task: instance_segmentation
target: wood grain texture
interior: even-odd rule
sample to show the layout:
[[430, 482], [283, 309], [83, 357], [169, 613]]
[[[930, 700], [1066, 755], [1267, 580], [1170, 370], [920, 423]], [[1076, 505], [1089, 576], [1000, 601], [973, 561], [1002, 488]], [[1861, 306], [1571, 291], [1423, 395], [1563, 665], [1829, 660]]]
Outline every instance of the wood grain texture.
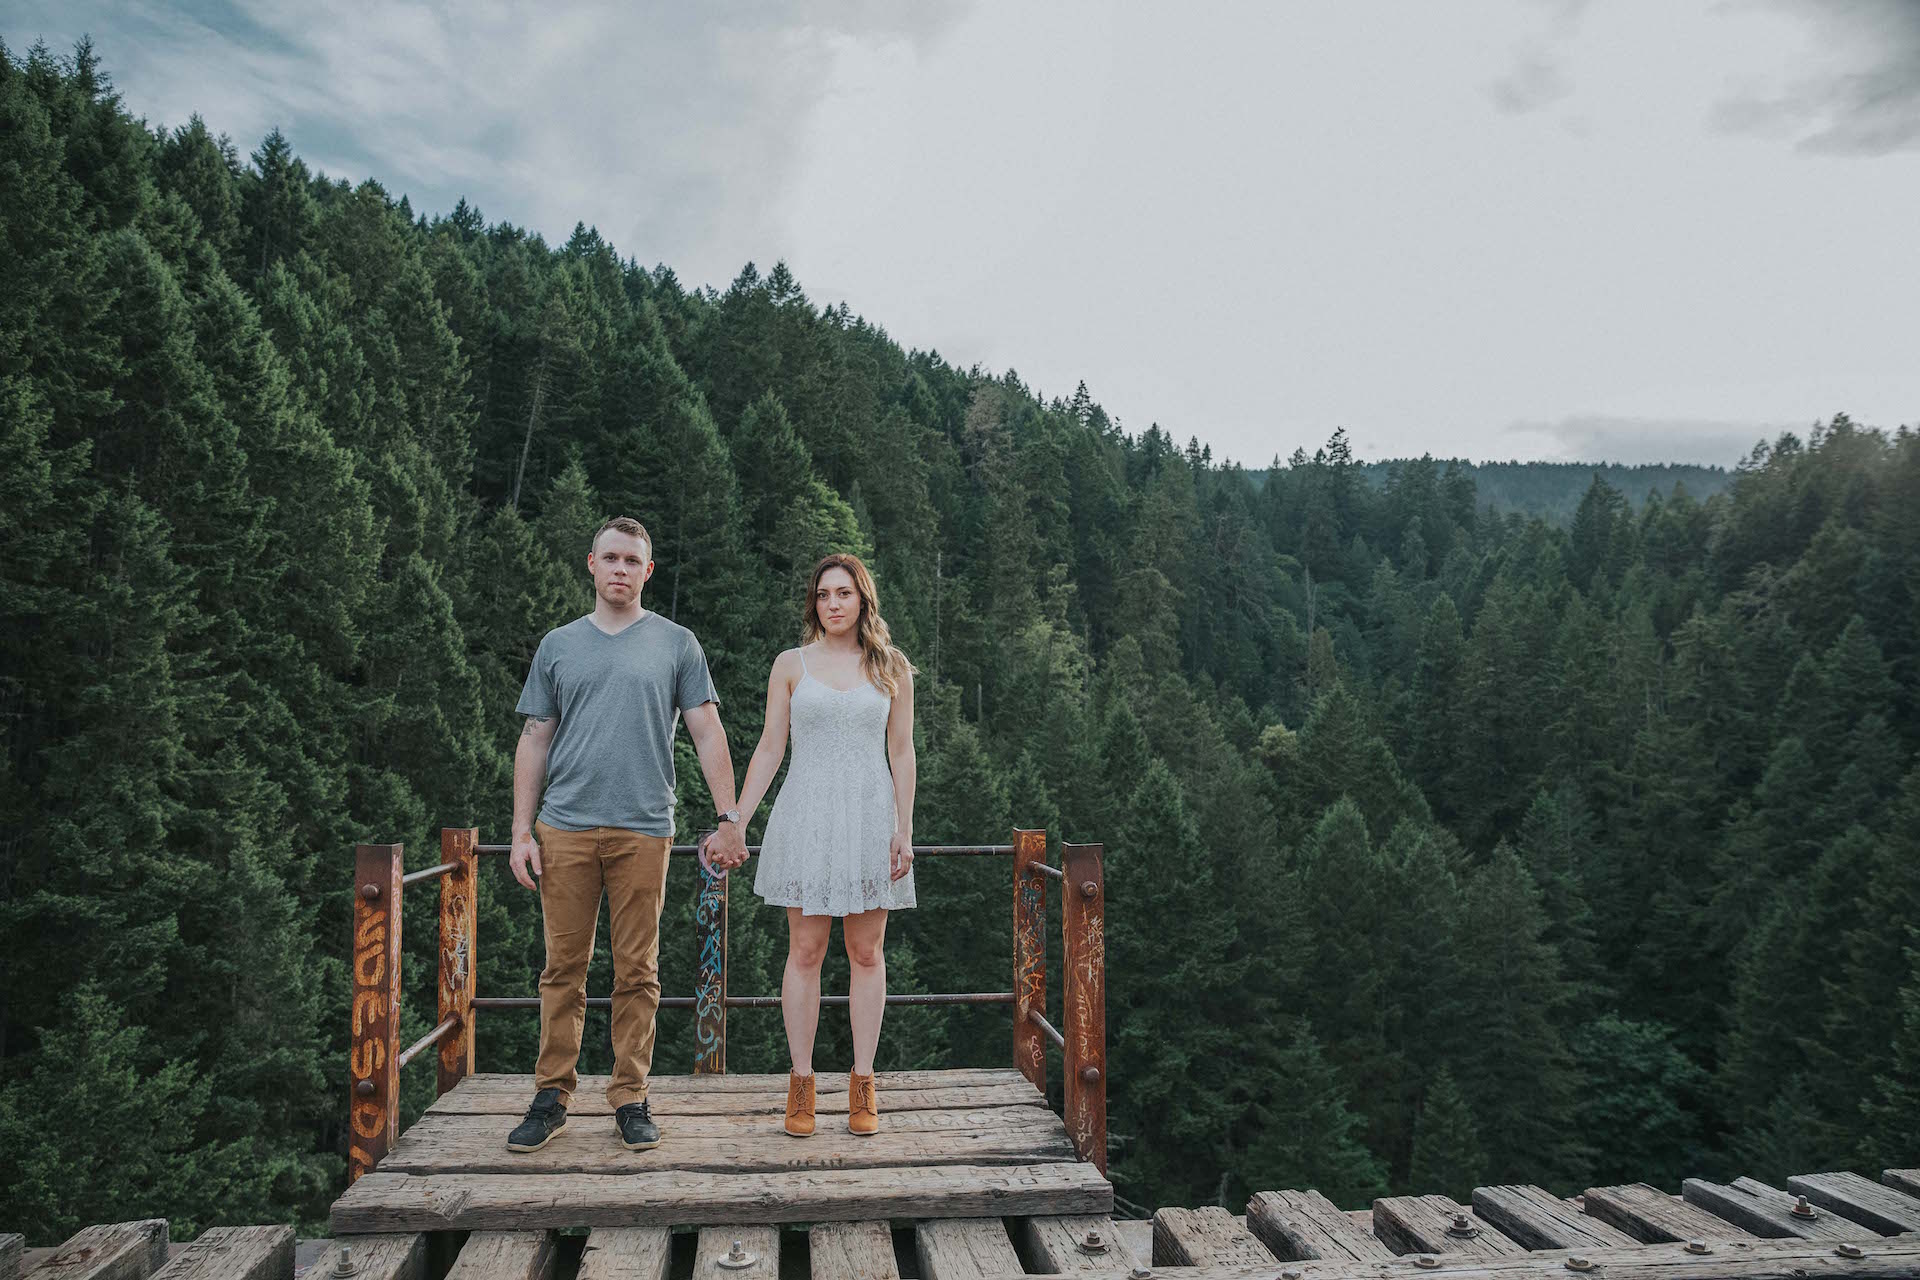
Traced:
[[1318, 1259], [1369, 1262], [1387, 1261], [1397, 1255], [1372, 1234], [1371, 1210], [1366, 1211], [1366, 1228], [1360, 1227], [1349, 1213], [1341, 1210], [1317, 1191], [1260, 1191], [1249, 1200], [1246, 1217], [1248, 1228], [1278, 1259], [1290, 1261]]
[[1850, 1172], [1832, 1172], [1789, 1177], [1789, 1191], [1807, 1196], [1810, 1201], [1881, 1233], [1920, 1232], [1920, 1199]]
[[[1018, 1218], [1009, 1225], [1018, 1251], [1033, 1274], [1065, 1274], [1110, 1269], [1116, 1265], [1147, 1266], [1151, 1263], [1151, 1247], [1144, 1256], [1136, 1253], [1112, 1218], [1095, 1215]], [[1082, 1246], [1091, 1231], [1105, 1247], [1104, 1253], [1089, 1253]]]
[[1800, 1238], [1814, 1240], [1856, 1240], [1877, 1234], [1843, 1217], [1810, 1204], [1814, 1217], [1795, 1216], [1796, 1195], [1747, 1178], [1740, 1178], [1725, 1186], [1699, 1179], [1688, 1179], [1682, 1184], [1685, 1202], [1699, 1207], [1751, 1233], [1764, 1238]]
[[[932, 1087], [891, 1087], [884, 1076], [878, 1086], [884, 1115], [913, 1110], [970, 1110], [999, 1106], [1045, 1106], [1045, 1098], [1022, 1079], [994, 1084], [937, 1085]], [[662, 1091], [657, 1080], [650, 1082], [649, 1095], [654, 1113], [663, 1118], [691, 1115], [784, 1115], [786, 1079], [782, 1076], [777, 1090]], [[427, 1109], [427, 1115], [490, 1115], [509, 1118], [508, 1129], [524, 1112], [535, 1096], [530, 1077], [520, 1077], [523, 1084], [510, 1090], [494, 1088], [472, 1092], [471, 1078], [440, 1098]], [[583, 1077], [569, 1105], [569, 1118], [613, 1115], [605, 1095], [606, 1077]], [[846, 1114], [845, 1072], [819, 1075], [816, 1096], [818, 1114]], [[826, 1087], [837, 1076], [837, 1088]], [[711, 1076], [716, 1082], [729, 1077]]]
[[1152, 1257], [1152, 1223], [1150, 1219], [1135, 1219], [1133, 1220], [1116, 1220], [1116, 1225], [1131, 1252], [1144, 1265], [1149, 1265]]
[[[1920, 1237], [1911, 1234], [1861, 1242], [1862, 1258], [1854, 1261], [1836, 1256], [1833, 1244], [1795, 1239], [1726, 1241], [1711, 1245], [1712, 1253], [1695, 1257], [1676, 1244], [1644, 1245], [1583, 1254], [1598, 1268], [1587, 1275], [1605, 1280], [1854, 1280], [1909, 1280], [1920, 1273]], [[1436, 1277], [1446, 1280], [1578, 1280], [1566, 1266], [1568, 1251], [1555, 1250], [1493, 1258], [1432, 1254], [1433, 1267], [1421, 1268], [1411, 1256], [1388, 1263], [1319, 1260], [1255, 1266], [1202, 1266], [1164, 1275], [1167, 1280], [1260, 1280], [1276, 1280], [1276, 1275], [1297, 1274], [1301, 1280], [1412, 1280]], [[1113, 1268], [1083, 1274], [1077, 1280], [1129, 1280], [1127, 1270]], [[1022, 1280], [1016, 1271], [989, 1280]]]
[[77, 1232], [29, 1273], [36, 1280], [144, 1280], [167, 1264], [169, 1235], [166, 1219], [154, 1219], [92, 1226]]
[[1710, 1212], [1675, 1198], [1649, 1184], [1637, 1183], [1587, 1189], [1584, 1195], [1584, 1212], [1646, 1243], [1753, 1239], [1752, 1234]]
[[572, 1227], [837, 1221], [904, 1217], [1111, 1213], [1113, 1189], [1091, 1166], [1079, 1162], [1007, 1167], [948, 1166], [790, 1172], [749, 1176], [654, 1171], [621, 1175], [470, 1175], [414, 1176], [385, 1172], [362, 1179], [332, 1206], [331, 1222], [334, 1233], [467, 1229], [520, 1229]]
[[155, 1280], [293, 1280], [295, 1242], [293, 1228], [284, 1225], [259, 1227], [218, 1227], [208, 1229], [174, 1256], [155, 1274]]
[[[778, 1280], [780, 1265], [780, 1232], [775, 1226], [735, 1225], [722, 1227], [702, 1227], [699, 1232], [693, 1275], [703, 1280], [715, 1277], [729, 1277], [735, 1280]], [[751, 1261], [747, 1266], [738, 1269], [722, 1268], [717, 1264], [729, 1254], [736, 1242]]]
[[1023, 1273], [1022, 1265], [1004, 1225], [998, 1218], [942, 1219], [922, 1221], [916, 1224], [916, 1252], [921, 1280], [975, 1280], [982, 1276]]
[[901, 1280], [888, 1222], [869, 1221], [817, 1224], [809, 1230], [809, 1263], [812, 1280]]
[[671, 1231], [664, 1227], [644, 1227], [634, 1228], [596, 1227], [589, 1233], [580, 1261], [577, 1280], [667, 1280], [672, 1256]]
[[1474, 1213], [1509, 1238], [1529, 1249], [1563, 1248], [1579, 1250], [1607, 1247], [1625, 1247], [1640, 1243], [1632, 1236], [1578, 1210], [1560, 1197], [1536, 1186], [1514, 1184], [1475, 1188], [1472, 1196]]
[[24, 1252], [24, 1237], [17, 1233], [0, 1233], [0, 1280], [18, 1280], [21, 1271]]
[[[656, 1098], [733, 1093], [756, 1094], [779, 1093], [783, 1098], [788, 1075], [778, 1074], [676, 1075], [656, 1073], [649, 1077], [649, 1093]], [[1017, 1071], [1007, 1068], [964, 1068], [952, 1069], [879, 1072], [876, 1077], [880, 1088], [909, 1089], [954, 1088], [1001, 1085], [1022, 1085], [1032, 1094], [1038, 1094]], [[497, 1094], [523, 1108], [533, 1093], [531, 1074], [479, 1071], [463, 1081], [456, 1093], [468, 1098]], [[822, 1072], [816, 1087], [819, 1094], [846, 1093], [848, 1083], [844, 1072]], [[604, 1075], [581, 1075], [577, 1092], [604, 1094], [610, 1079]]]
[[409, 1130], [382, 1164], [383, 1171], [418, 1174], [493, 1174], [533, 1176], [681, 1171], [747, 1175], [810, 1169], [873, 1169], [912, 1165], [1029, 1165], [1071, 1161], [1075, 1152], [1057, 1118], [1036, 1108], [1023, 1108], [1017, 1123], [964, 1128], [932, 1126], [917, 1130], [898, 1123], [915, 1116], [948, 1113], [906, 1113], [884, 1116], [879, 1134], [859, 1138], [840, 1125], [823, 1126], [813, 1137], [797, 1141], [782, 1131], [778, 1117], [758, 1117], [758, 1126], [729, 1129], [723, 1123], [661, 1120], [663, 1145], [648, 1152], [632, 1152], [621, 1146], [610, 1122], [574, 1118], [543, 1150], [514, 1154], [505, 1147], [505, 1125], [496, 1122], [477, 1132], [449, 1132], [426, 1121]]
[[354, 1280], [425, 1280], [427, 1272], [427, 1240], [424, 1235], [412, 1233], [347, 1234], [335, 1232], [334, 1246], [316, 1270], [309, 1273], [313, 1280], [326, 1280], [335, 1262], [339, 1246], [348, 1246], [356, 1271]]
[[545, 1231], [482, 1231], [473, 1231], [462, 1247], [445, 1280], [552, 1280], [557, 1260], [553, 1233]]
[[1887, 1169], [1882, 1172], [1881, 1181], [1886, 1185], [1909, 1195], [1920, 1197], [1920, 1169]]
[[[1495, 1227], [1444, 1195], [1378, 1198], [1372, 1207], [1375, 1236], [1398, 1253], [1457, 1255], [1484, 1258], [1510, 1256], [1527, 1252], [1524, 1246], [1505, 1236]], [[1453, 1233], [1459, 1215], [1466, 1216], [1467, 1233]]]
[[1193, 1266], [1208, 1264], [1255, 1266], [1272, 1263], [1274, 1256], [1234, 1215], [1218, 1205], [1197, 1208], [1163, 1208], [1153, 1215], [1153, 1266]]
[[[883, 1118], [886, 1132], [933, 1134], [984, 1131], [1066, 1136], [1058, 1116], [1043, 1106], [1031, 1105], [887, 1113]], [[784, 1136], [781, 1112], [770, 1115], [758, 1113], [729, 1113], [717, 1115], [678, 1115], [662, 1119], [663, 1133], [670, 1138], [739, 1139]], [[416, 1136], [446, 1141], [489, 1137], [502, 1144], [519, 1117], [513, 1116], [428, 1113], [408, 1129], [397, 1152]], [[570, 1113], [567, 1126], [554, 1144], [577, 1134], [615, 1136], [616, 1130], [611, 1118]]]

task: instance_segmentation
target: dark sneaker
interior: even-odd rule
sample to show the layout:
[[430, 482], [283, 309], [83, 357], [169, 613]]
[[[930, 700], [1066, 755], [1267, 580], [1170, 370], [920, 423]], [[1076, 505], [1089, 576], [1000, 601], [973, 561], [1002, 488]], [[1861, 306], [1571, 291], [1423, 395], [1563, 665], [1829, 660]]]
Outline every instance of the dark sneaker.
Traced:
[[537, 1151], [544, 1147], [566, 1123], [567, 1111], [560, 1101], [560, 1092], [556, 1087], [539, 1091], [521, 1123], [512, 1131], [507, 1140], [507, 1147], [511, 1152], [524, 1153]]
[[649, 1150], [659, 1146], [661, 1139], [660, 1130], [651, 1117], [648, 1102], [644, 1100], [637, 1103], [626, 1104], [616, 1109], [615, 1116], [616, 1124], [623, 1146], [629, 1150]]

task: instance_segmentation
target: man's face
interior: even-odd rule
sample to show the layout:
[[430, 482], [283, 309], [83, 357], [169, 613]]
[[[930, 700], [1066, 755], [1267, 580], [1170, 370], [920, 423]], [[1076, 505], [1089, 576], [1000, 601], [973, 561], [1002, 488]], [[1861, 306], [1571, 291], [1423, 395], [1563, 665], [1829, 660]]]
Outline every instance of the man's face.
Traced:
[[614, 607], [624, 608], [633, 604], [653, 569], [648, 543], [639, 537], [613, 528], [602, 533], [589, 559], [589, 567], [598, 597]]

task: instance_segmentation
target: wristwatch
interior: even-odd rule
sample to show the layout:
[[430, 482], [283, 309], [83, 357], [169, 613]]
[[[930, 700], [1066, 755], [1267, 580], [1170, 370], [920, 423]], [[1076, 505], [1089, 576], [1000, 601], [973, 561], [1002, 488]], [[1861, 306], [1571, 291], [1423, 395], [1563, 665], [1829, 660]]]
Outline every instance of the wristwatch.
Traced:
[[739, 826], [740, 823], [740, 816], [737, 809], [729, 809], [716, 815], [716, 822], [729, 822]]

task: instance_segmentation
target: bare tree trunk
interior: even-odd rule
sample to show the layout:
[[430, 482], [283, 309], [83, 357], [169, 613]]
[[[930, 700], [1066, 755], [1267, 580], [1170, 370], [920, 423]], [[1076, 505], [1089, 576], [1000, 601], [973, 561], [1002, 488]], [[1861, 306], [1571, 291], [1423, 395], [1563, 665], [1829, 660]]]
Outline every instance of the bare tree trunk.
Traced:
[[517, 511], [524, 475], [530, 452], [531, 441], [536, 428], [537, 418], [544, 396], [548, 357], [543, 354], [536, 369], [534, 387], [527, 426], [523, 440], [523, 446], [512, 489], [510, 507]]

